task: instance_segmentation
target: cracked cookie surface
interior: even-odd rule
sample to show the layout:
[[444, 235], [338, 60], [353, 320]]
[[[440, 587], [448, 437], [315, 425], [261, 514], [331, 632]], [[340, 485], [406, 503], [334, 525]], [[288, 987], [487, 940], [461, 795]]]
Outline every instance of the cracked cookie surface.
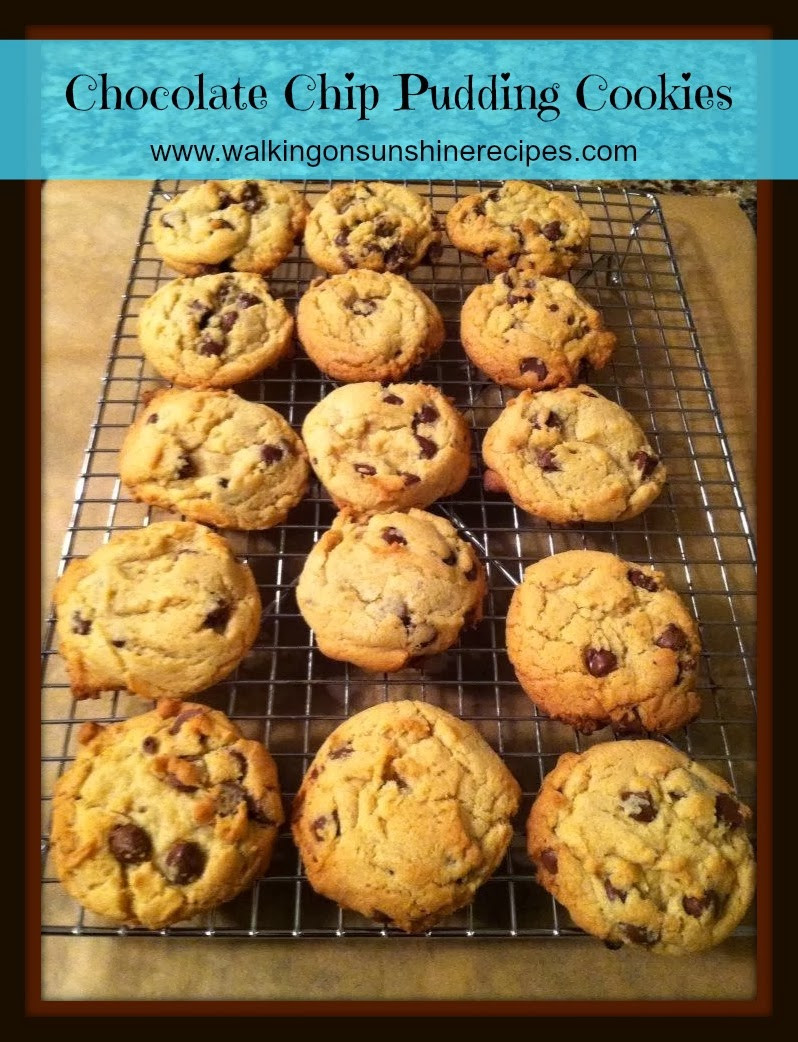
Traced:
[[145, 698], [180, 697], [203, 690], [229, 674], [246, 654], [259, 631], [261, 607], [259, 593], [250, 568], [237, 562], [224, 538], [193, 522], [157, 522], [140, 529], [119, 533], [85, 559], [73, 560], [57, 583], [54, 592], [59, 650], [65, 660], [74, 697], [94, 697], [104, 690], [125, 688]]
[[317, 892], [363, 915], [409, 932], [422, 932], [471, 901], [477, 890], [500, 864], [512, 836], [512, 818], [518, 807], [521, 789], [504, 764], [472, 726], [431, 705], [411, 700], [376, 705], [349, 719], [334, 731], [318, 751], [294, 802], [292, 829], [309, 881]]
[[438, 389], [422, 384], [382, 384], [368, 381], [337, 388], [310, 411], [303, 424], [302, 433], [314, 470], [338, 507], [359, 514], [426, 506], [441, 497], [460, 490], [470, 470], [470, 431], [464, 418]]
[[509, 180], [500, 187], [469, 195], [457, 201], [446, 216], [446, 228], [451, 242], [461, 250], [477, 255], [490, 270], [500, 272], [512, 268], [530, 269], [542, 275], [562, 275], [577, 262], [586, 246], [591, 230], [589, 217], [572, 197], [523, 181]]
[[307, 354], [322, 371], [343, 382], [399, 380], [412, 368], [440, 349], [444, 339], [444, 325], [440, 313], [428, 296], [400, 275], [367, 271], [355, 271], [314, 282], [301, 298], [297, 310], [297, 332]]
[[338, 183], [314, 205], [307, 220], [304, 243], [311, 260], [325, 271], [335, 274], [358, 268], [381, 272], [403, 272], [415, 268], [427, 258], [434, 260], [440, 249], [441, 234], [438, 220], [429, 203], [415, 192], [403, 186], [384, 182]]
[[152, 229], [153, 240], [156, 250], [174, 270], [189, 276], [208, 274], [227, 269], [262, 274], [270, 274], [289, 253], [303, 232], [309, 207], [303, 196], [288, 186], [274, 182], [254, 180], [210, 180], [176, 196], [154, 215]]
[[665, 466], [653, 452], [638, 422], [620, 406], [586, 386], [539, 392], [526, 390], [509, 402], [483, 438], [483, 458], [490, 471], [484, 476], [489, 491], [507, 491], [514, 502], [524, 510], [557, 524], [625, 520], [639, 515], [659, 494], [667, 477]]
[[547, 776], [529, 815], [527, 830], [528, 850], [538, 869], [538, 882], [568, 909], [575, 923], [613, 948], [631, 944], [669, 955], [696, 952], [712, 947], [726, 938], [742, 919], [753, 896], [755, 881], [754, 854], [745, 829], [752, 812], [736, 800], [728, 783], [674, 748], [655, 741], [625, 741], [595, 745], [582, 754], [565, 753]]
[[160, 289], [142, 305], [138, 323], [138, 335], [142, 350], [149, 361], [163, 377], [181, 386], [225, 388], [245, 380], [274, 365], [291, 352], [294, 321], [282, 301], [272, 298], [264, 281], [258, 275], [233, 273], [176, 279]]
[[282, 522], [307, 491], [309, 471], [304, 444], [280, 414], [263, 404], [244, 400], [232, 392], [171, 389], [155, 393], [129, 430], [120, 452], [120, 477], [139, 500], [182, 513], [192, 520], [234, 529], [267, 529]]
[[701, 701], [694, 687], [701, 646], [697, 625], [677, 593], [670, 589], [663, 573], [649, 566], [630, 563], [606, 552], [573, 550], [547, 557], [526, 569], [522, 583], [514, 590], [507, 616], [506, 637], [508, 655], [524, 691], [544, 712], [587, 733], [610, 724], [620, 732], [668, 732], [686, 724], [698, 714]]
[[378, 513], [365, 520], [354, 519], [344, 510], [309, 553], [297, 586], [296, 599], [303, 618], [314, 631], [319, 648], [329, 658], [353, 663], [367, 670], [393, 672], [447, 649], [455, 642], [462, 628], [480, 621], [486, 585], [484, 568], [472, 547], [459, 537], [453, 526], [443, 518], [413, 508], [408, 512]]
[[478, 286], [466, 299], [461, 314], [461, 338], [466, 352], [473, 362], [497, 383], [515, 388], [536, 390], [570, 385], [583, 379], [587, 368], [601, 369], [608, 361], [616, 345], [615, 334], [605, 329], [601, 315], [566, 281], [512, 269], [498, 276], [489, 284]]
[[222, 713], [194, 704], [163, 699], [156, 710], [104, 727], [89, 723], [83, 725], [77, 757], [55, 784], [51, 844], [56, 872], [66, 890], [88, 909], [118, 922], [157, 930], [229, 900], [248, 887], [266, 870], [283, 816], [275, 762], [262, 744], [246, 739]]

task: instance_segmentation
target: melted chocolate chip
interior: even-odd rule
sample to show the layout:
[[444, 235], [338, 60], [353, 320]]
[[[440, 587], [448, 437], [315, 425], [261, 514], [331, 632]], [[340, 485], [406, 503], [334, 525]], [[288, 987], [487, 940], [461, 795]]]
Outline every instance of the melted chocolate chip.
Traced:
[[538, 465], [543, 472], [559, 472], [561, 468], [558, 463], [552, 452], [548, 450], [539, 450], [536, 455]]
[[222, 192], [219, 197], [217, 209], [224, 209], [228, 207], [233, 204], [234, 200], [232, 196], [225, 192]]
[[85, 619], [77, 611], [72, 614], [72, 632], [78, 635], [87, 635], [90, 631], [92, 627], [92, 621]]
[[149, 755], [153, 755], [158, 751], [159, 743], [157, 739], [153, 736], [146, 736], [142, 742], [142, 750]]
[[340, 835], [340, 824], [337, 811], [333, 810], [330, 815], [323, 815], [315, 819], [311, 824], [311, 829], [315, 837], [319, 841], [323, 839], [329, 825], [333, 825], [334, 829], [334, 837]]
[[616, 735], [646, 734], [647, 732], [636, 709], [631, 707], [623, 716], [620, 720], [614, 723], [613, 730]]
[[239, 767], [239, 780], [243, 780], [247, 773], [248, 769], [248, 763], [246, 757], [239, 751], [232, 748], [229, 752], [230, 756], [236, 761]]
[[262, 300], [258, 297], [252, 294], [244, 292], [238, 295], [236, 302], [240, 309], [244, 310], [262, 303]]
[[732, 827], [738, 827], [744, 825], [744, 817], [739, 804], [730, 796], [724, 793], [721, 793], [716, 796], [715, 807], [716, 820], [727, 824]]
[[617, 668], [617, 659], [614, 653], [606, 649], [599, 649], [590, 647], [585, 650], [584, 661], [589, 673], [593, 676], [599, 678], [606, 676]]
[[438, 448], [434, 441], [419, 435], [415, 434], [415, 438], [419, 445], [420, 449], [420, 458], [431, 459], [437, 454]]
[[474, 206], [473, 205], [472, 213], [477, 216], [485, 216], [486, 214], [484, 203], [482, 200], [478, 200]]
[[553, 221], [541, 227], [541, 234], [549, 241], [554, 242], [563, 237], [562, 235], [561, 225], [559, 221]]
[[521, 255], [519, 251], [509, 255], [508, 260], [511, 267], [513, 267], [517, 265]]
[[386, 221], [380, 221], [374, 228], [374, 233], [377, 237], [384, 238], [390, 237], [396, 230], [396, 225]]
[[406, 472], [399, 472], [404, 479], [405, 488], [418, 483], [422, 480], [418, 475], [416, 475]]
[[153, 424], [158, 422], [159, 416], [157, 412], [155, 412], [150, 414], [146, 421], [147, 424]]
[[285, 454], [284, 450], [280, 446], [266, 444], [262, 446], [260, 450], [260, 456], [262, 461], [266, 464], [270, 464], [275, 463], [282, 459]]
[[224, 489], [229, 486], [229, 479], [225, 477], [220, 477], [217, 482], [220, 487]]
[[218, 633], [223, 633], [229, 620], [231, 610], [228, 604], [222, 602], [207, 614], [202, 625], [206, 628], [211, 628]]
[[355, 471], [364, 476], [372, 476], [377, 473], [376, 468], [372, 465], [365, 463], [358, 463], [353, 465]]
[[438, 260], [441, 256], [443, 252], [443, 246], [438, 242], [433, 242], [428, 248], [424, 258], [424, 262], [431, 264]]
[[487, 193], [485, 199], [495, 202], [499, 200], [501, 192], [501, 189], [493, 189]]
[[621, 930], [631, 943], [648, 946], [651, 946], [659, 940], [659, 934], [644, 927], [625, 923], [620, 925]]
[[558, 858], [556, 852], [552, 849], [545, 849], [540, 856], [540, 861], [549, 873], [556, 874], [558, 870]]
[[347, 758], [354, 752], [351, 742], [348, 742], [334, 749], [329, 752], [328, 757], [331, 760], [335, 760]]
[[235, 782], [222, 782], [215, 800], [217, 813], [221, 816], [229, 816], [235, 813], [238, 807], [245, 800], [245, 792], [242, 786]]
[[352, 256], [345, 252], [341, 252], [341, 259], [348, 270], [356, 266], [356, 262]]
[[196, 475], [196, 468], [192, 459], [188, 456], [183, 456], [178, 458], [175, 474], [176, 479], [180, 480], [192, 477]]
[[435, 422], [439, 417], [438, 411], [433, 405], [425, 404], [418, 412], [414, 414], [412, 425], [414, 430], [421, 424], [430, 424]]
[[187, 709], [179, 713], [174, 720], [168, 732], [172, 735], [176, 735], [180, 730], [185, 721], [194, 717], [204, 714], [205, 710], [199, 707]]
[[636, 453], [632, 456], [632, 460], [641, 471], [643, 479], [650, 476], [656, 468], [659, 463], [658, 458], [641, 450]]
[[112, 640], [111, 642], [112, 646], [120, 649], [126, 646], [126, 642], [123, 638], [118, 640]]
[[632, 820], [642, 823], [649, 823], [657, 817], [658, 810], [649, 791], [622, 791], [620, 795], [623, 803], [628, 805], [623, 808]]
[[400, 243], [394, 243], [385, 253], [384, 258], [386, 267], [388, 271], [397, 271], [402, 270], [409, 255], [408, 251], [404, 245]]
[[539, 358], [532, 356], [520, 360], [519, 369], [521, 374], [530, 373], [534, 373], [538, 380], [543, 381], [548, 374], [548, 369], [544, 362]]
[[198, 344], [198, 354], [205, 356], [220, 356], [224, 351], [224, 343], [209, 338], [205, 338]]
[[240, 314], [234, 310], [229, 310], [222, 315], [220, 319], [220, 328], [225, 332], [229, 332], [235, 324]]
[[651, 576], [637, 569], [630, 569], [627, 573], [627, 578], [632, 585], [650, 592], [657, 592], [659, 588], [657, 581]]
[[686, 647], [688, 642], [687, 634], [678, 626], [670, 623], [654, 641], [655, 645], [659, 647], [677, 651]]
[[349, 238], [349, 229], [344, 229], [335, 236], [333, 240], [334, 245], [342, 247], [347, 245]]
[[382, 401], [387, 404], [398, 405], [403, 404], [403, 399], [397, 395], [392, 393], [390, 393], [383, 397]]
[[122, 864], [140, 864], [151, 857], [152, 845], [149, 835], [143, 828], [131, 823], [117, 824], [111, 829], [108, 839], [108, 846], [114, 857]]
[[714, 890], [709, 890], [700, 897], [686, 896], [682, 899], [682, 906], [686, 914], [699, 920], [704, 912], [711, 907], [714, 911], [717, 906], [718, 897]]
[[381, 536], [384, 541], [390, 545], [407, 545], [407, 541], [400, 531], [394, 527], [388, 527], [382, 531]]
[[552, 312], [556, 312], [559, 311], [559, 305], [555, 303], [552, 303], [547, 306], [548, 311]]
[[464, 572], [464, 578], [468, 581], [475, 581], [478, 575], [479, 571], [478, 567], [475, 563], [471, 568]]
[[454, 566], [457, 562], [457, 556], [455, 552], [451, 552], [446, 558], [442, 559], [442, 563], [449, 566]]
[[612, 901], [618, 900], [622, 902], [625, 902], [627, 896], [627, 892], [615, 888], [608, 879], [604, 881], [604, 886], [605, 892], [609, 900]]
[[534, 302], [535, 297], [527, 293], [519, 294], [509, 293], [507, 299], [507, 304], [511, 307], [520, 302], [526, 302], [530, 304]]
[[183, 782], [174, 774], [168, 771], [164, 776], [164, 781], [178, 792], [191, 793], [198, 791], [199, 786], [188, 784]]
[[258, 824], [265, 826], [273, 826], [277, 823], [266, 812], [261, 802], [256, 799], [251, 793], [245, 792], [244, 797], [247, 807], [248, 818]]
[[178, 841], [172, 845], [165, 857], [165, 874], [172, 883], [183, 885], [193, 882], [201, 876], [205, 868], [206, 856], [201, 847], [196, 843], [185, 841]]

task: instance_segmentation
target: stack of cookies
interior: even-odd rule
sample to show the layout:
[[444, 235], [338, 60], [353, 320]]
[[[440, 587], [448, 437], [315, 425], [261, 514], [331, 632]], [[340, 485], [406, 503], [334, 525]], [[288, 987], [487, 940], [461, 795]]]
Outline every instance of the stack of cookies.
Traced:
[[[120, 477], [137, 499], [183, 516], [122, 534], [66, 570], [55, 590], [60, 648], [77, 699], [120, 687], [157, 703], [155, 709], [118, 725], [84, 727], [79, 754], [56, 787], [51, 844], [59, 877], [77, 900], [107, 918], [156, 930], [231, 899], [267, 870], [283, 812], [275, 764], [263, 744], [246, 739], [222, 713], [188, 700], [231, 674], [258, 638], [262, 609], [255, 579], [223, 537], [203, 526], [259, 531], [286, 523], [316, 477], [340, 512], [306, 558], [296, 588], [297, 604], [323, 655], [372, 672], [419, 669], [481, 620], [488, 573], [471, 540], [428, 506], [461, 490], [471, 470], [471, 429], [466, 417], [435, 387], [406, 377], [444, 344], [444, 322], [434, 302], [405, 276], [441, 253], [442, 226], [427, 202], [409, 188], [377, 182], [336, 185], [311, 209], [292, 188], [264, 181], [210, 181], [171, 199], [156, 216], [152, 238], [161, 257], [179, 275], [143, 304], [138, 322], [142, 351], [172, 387], [148, 396], [127, 434], [120, 455]], [[565, 276], [587, 247], [591, 221], [571, 198], [521, 181], [460, 198], [446, 218], [452, 244], [479, 257], [494, 278], [473, 290], [461, 309], [461, 339], [468, 357], [492, 382], [519, 390], [484, 436], [484, 489], [553, 524], [620, 521], [642, 513], [665, 486], [666, 468], [631, 415], [584, 382], [611, 359], [617, 339]], [[405, 700], [372, 706], [343, 723], [320, 747], [293, 803], [291, 828], [312, 887], [348, 909], [407, 932], [424, 931], [469, 902], [505, 857], [521, 790], [501, 760], [470, 725], [423, 701]], [[576, 923], [614, 947], [631, 943], [662, 952], [695, 951], [720, 942], [740, 921], [753, 895], [753, 857], [744, 826], [750, 814], [724, 782], [660, 741], [603, 742], [580, 756], [566, 754], [545, 780], [527, 821], [528, 849], [542, 885], [566, 905]], [[696, 678], [701, 646], [697, 624], [662, 571], [594, 550], [563, 552], [529, 565], [507, 616], [507, 653], [522, 688], [541, 711], [585, 733], [610, 725], [618, 735], [666, 734], [699, 713]], [[307, 254], [326, 274], [311, 281], [296, 310], [296, 335], [317, 369], [340, 385], [310, 409], [298, 433], [279, 412], [229, 389], [278, 364], [293, 351], [294, 319], [266, 280], [303, 236]]]

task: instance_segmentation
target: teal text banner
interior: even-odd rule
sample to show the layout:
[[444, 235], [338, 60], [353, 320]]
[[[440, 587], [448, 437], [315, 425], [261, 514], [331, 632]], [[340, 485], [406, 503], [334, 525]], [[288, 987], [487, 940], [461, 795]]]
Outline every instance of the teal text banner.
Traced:
[[425, 178], [639, 179], [784, 178], [798, 176], [798, 145], [793, 134], [797, 41], [559, 41], [129, 41], [0, 41], [0, 80], [6, 137], [0, 156], [0, 175], [6, 178], [62, 178], [243, 177], [272, 179]]

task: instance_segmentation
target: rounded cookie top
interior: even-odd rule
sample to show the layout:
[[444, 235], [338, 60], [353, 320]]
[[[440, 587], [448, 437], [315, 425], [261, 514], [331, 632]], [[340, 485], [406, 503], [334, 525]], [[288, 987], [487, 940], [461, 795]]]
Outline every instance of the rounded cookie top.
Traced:
[[322, 744], [294, 802], [292, 829], [310, 882], [316, 891], [363, 915], [409, 932], [423, 931], [472, 900], [477, 889], [498, 867], [512, 836], [511, 819], [518, 809], [520, 788], [506, 767], [472, 726], [431, 705], [409, 700], [376, 705], [347, 720]]
[[73, 560], [56, 585], [54, 593], [59, 650], [65, 660], [75, 698], [96, 696], [103, 690], [125, 688], [145, 698], [178, 697], [203, 690], [230, 673], [249, 650], [259, 630], [261, 606], [257, 587], [250, 568], [237, 562], [224, 539], [194, 522], [159, 522], [140, 529], [120, 533], [85, 559]]
[[636, 517], [658, 496], [666, 480], [666, 467], [653, 452], [638, 422], [620, 406], [585, 385], [540, 393], [526, 390], [510, 401], [486, 433], [483, 444], [483, 457], [489, 471], [485, 476], [486, 487], [492, 491], [506, 490], [514, 502], [527, 511], [555, 523], [616, 521]]
[[527, 822], [528, 850], [538, 869], [538, 881], [567, 908], [577, 926], [605, 940], [609, 948], [635, 944], [666, 955], [700, 951], [720, 943], [742, 920], [753, 895], [756, 876], [753, 852], [744, 827], [752, 812], [735, 799], [727, 782], [672, 747], [655, 741], [624, 741], [595, 745], [582, 754], [566, 753], [546, 777]]
[[77, 757], [55, 784], [51, 844], [56, 871], [66, 890], [86, 908], [114, 920], [157, 930], [229, 900], [252, 884], [267, 869], [283, 815], [275, 763], [263, 745], [245, 738], [222, 713], [200, 705], [163, 700], [155, 710], [103, 728], [90, 722], [82, 726]]
[[154, 215], [152, 231], [155, 248], [168, 264], [180, 273], [192, 276], [207, 274], [225, 269], [266, 274], [274, 270], [290, 252], [294, 243], [302, 234], [309, 207], [304, 197], [288, 186], [273, 182], [253, 180], [210, 180], [176, 196]]
[[408, 513], [388, 512], [357, 521], [343, 511], [312, 549], [304, 565], [297, 588], [297, 602], [304, 619], [313, 630], [320, 650], [330, 658], [350, 662], [368, 670], [394, 672], [421, 658], [442, 652], [453, 644], [464, 625], [472, 625], [480, 620], [486, 585], [484, 569], [475, 552], [445, 519], [413, 508]]
[[601, 316], [568, 282], [517, 269], [512, 269], [498, 276], [489, 284], [478, 286], [466, 299], [461, 314], [461, 337], [466, 352], [474, 363], [497, 383], [520, 389], [536, 390], [570, 385], [582, 379], [588, 367], [600, 369], [608, 362], [617, 342], [615, 334], [605, 329]]
[[429, 203], [413, 191], [403, 186], [384, 182], [338, 183], [314, 205], [307, 220], [304, 243], [308, 254], [316, 265], [331, 273], [343, 273], [355, 267], [377, 271], [400, 272], [414, 269], [428, 256], [433, 259], [439, 250], [441, 235], [438, 221]]
[[510, 268], [527, 268], [544, 275], [559, 275], [568, 271], [580, 257], [590, 236], [590, 221], [586, 213], [570, 196], [543, 188], [529, 182], [512, 180], [504, 183], [501, 187], [473, 194], [457, 201], [446, 217], [446, 227], [450, 239], [459, 249], [478, 255], [491, 271], [504, 271]]
[[173, 280], [159, 290], [143, 304], [138, 321], [138, 334], [143, 353], [154, 367], [164, 378], [182, 386], [225, 388], [248, 379], [266, 368], [274, 365], [290, 352], [294, 322], [283, 302], [270, 297], [266, 283], [257, 275], [229, 273]]
[[543, 711], [588, 733], [610, 723], [619, 731], [667, 732], [682, 726], [698, 714], [701, 701], [694, 687], [701, 646], [697, 625], [678, 594], [670, 589], [663, 573], [649, 566], [629, 563], [611, 554], [597, 551], [573, 550], [546, 557], [526, 569], [522, 583], [514, 590], [507, 616], [506, 633], [508, 655], [524, 690]]
[[315, 282], [300, 299], [297, 311], [297, 333], [308, 355], [323, 372], [342, 382], [369, 380], [383, 381], [400, 379], [414, 366], [440, 349], [444, 339], [444, 325], [440, 313], [428, 296], [400, 275], [367, 271], [354, 271]]
[[357, 514], [427, 506], [438, 498], [460, 490], [470, 470], [470, 432], [465, 420], [444, 395], [434, 387], [422, 384], [382, 384], [371, 382], [338, 387], [310, 411], [301, 428], [314, 470], [338, 507]]
[[304, 444], [279, 413], [260, 403], [246, 401], [230, 391], [188, 390], [171, 389], [155, 393], [127, 432], [120, 454], [120, 476], [138, 500], [176, 511], [196, 521], [234, 529], [267, 529], [282, 522], [307, 491], [309, 471]]

